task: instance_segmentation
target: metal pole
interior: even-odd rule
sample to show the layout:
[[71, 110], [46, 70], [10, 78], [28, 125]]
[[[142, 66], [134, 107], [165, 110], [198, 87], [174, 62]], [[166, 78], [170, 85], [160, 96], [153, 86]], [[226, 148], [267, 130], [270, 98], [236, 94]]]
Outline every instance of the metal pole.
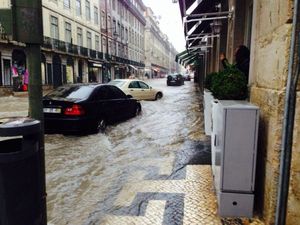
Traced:
[[40, 185], [39, 189], [40, 193], [39, 196], [41, 197], [40, 201], [41, 218], [40, 216], [41, 221], [41, 225], [46, 225], [47, 223], [46, 193], [45, 168], [44, 140], [44, 123], [42, 99], [42, 90], [41, 67], [41, 49], [39, 44], [26, 44], [27, 62], [29, 74], [28, 94], [29, 96], [29, 115], [30, 117], [41, 121], [40, 147], [39, 152], [39, 170], [40, 168], [39, 175]]
[[[299, 45], [300, 41], [299, 40], [300, 35], [299, 32], [299, 7], [298, 0], [294, 0], [294, 11], [292, 32], [290, 52], [288, 72], [288, 79], [286, 89], [285, 104], [284, 113], [282, 141], [281, 149], [280, 168], [279, 181], [278, 188], [277, 205], [275, 219], [275, 225], [286, 225], [286, 217], [289, 187], [290, 174], [293, 139], [294, 119], [295, 115], [296, 101], [297, 86], [299, 75], [299, 64], [300, 60], [299, 58], [300, 54]], [[298, 44], [298, 51], [296, 51], [296, 47]], [[298, 41], [296, 36], [296, 35], [298, 35]]]

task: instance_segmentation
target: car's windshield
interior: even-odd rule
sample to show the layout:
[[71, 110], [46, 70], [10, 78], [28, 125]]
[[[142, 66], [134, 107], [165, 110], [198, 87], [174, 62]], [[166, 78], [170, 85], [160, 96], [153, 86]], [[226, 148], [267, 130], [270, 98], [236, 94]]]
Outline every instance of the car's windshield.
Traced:
[[125, 82], [125, 81], [118, 80], [114, 80], [112, 81], [111, 81], [107, 84], [113, 85], [119, 87], [123, 86]]
[[90, 86], [66, 86], [62, 87], [59, 87], [53, 91], [46, 95], [46, 97], [51, 98], [57, 98], [76, 99], [85, 99], [89, 97], [94, 88]]

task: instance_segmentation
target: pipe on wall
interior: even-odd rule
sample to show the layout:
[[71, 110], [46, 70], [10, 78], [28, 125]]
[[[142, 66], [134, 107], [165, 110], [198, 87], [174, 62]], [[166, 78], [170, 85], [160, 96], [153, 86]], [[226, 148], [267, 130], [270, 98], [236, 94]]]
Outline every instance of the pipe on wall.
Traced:
[[297, 85], [299, 77], [300, 50], [299, 47], [300, 40], [299, 25], [299, 15], [300, 9], [298, 0], [294, 0], [294, 11], [292, 27], [292, 34], [288, 70], [288, 77], [286, 89], [285, 103], [284, 114], [282, 140], [281, 148], [280, 165], [280, 169], [278, 189], [277, 202], [275, 220], [275, 225], [285, 225], [286, 223], [287, 206], [289, 189], [290, 172], [291, 166], [291, 161], [293, 140], [294, 116], [295, 118], [296, 101]]

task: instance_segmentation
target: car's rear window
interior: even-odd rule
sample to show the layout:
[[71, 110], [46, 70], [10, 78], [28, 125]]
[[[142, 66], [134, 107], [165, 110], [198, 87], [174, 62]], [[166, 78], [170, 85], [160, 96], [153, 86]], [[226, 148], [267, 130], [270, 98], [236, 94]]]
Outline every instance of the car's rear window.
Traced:
[[112, 81], [111, 81], [107, 84], [113, 85], [119, 87], [123, 86], [125, 82], [125, 81], [118, 80], [114, 80]]
[[66, 87], [59, 87], [45, 96], [52, 98], [57, 98], [76, 99], [85, 99], [89, 97], [94, 88], [90, 86], [70, 86]]

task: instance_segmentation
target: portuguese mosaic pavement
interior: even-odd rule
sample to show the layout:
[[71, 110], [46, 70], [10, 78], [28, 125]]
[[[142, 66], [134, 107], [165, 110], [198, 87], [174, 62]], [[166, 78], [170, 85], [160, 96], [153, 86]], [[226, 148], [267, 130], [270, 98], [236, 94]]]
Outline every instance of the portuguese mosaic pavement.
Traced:
[[137, 170], [128, 177], [129, 182], [124, 186], [120, 190], [113, 202], [113, 210], [104, 216], [100, 224], [105, 225], [257, 225], [264, 224], [257, 219], [237, 218], [220, 218], [217, 213], [217, 203], [213, 185], [209, 155], [210, 151], [209, 141], [205, 141], [200, 143], [189, 143], [188, 146], [194, 146], [179, 151], [176, 157], [170, 158], [170, 163], [174, 167], [156, 168], [156, 172], [144, 170]]

